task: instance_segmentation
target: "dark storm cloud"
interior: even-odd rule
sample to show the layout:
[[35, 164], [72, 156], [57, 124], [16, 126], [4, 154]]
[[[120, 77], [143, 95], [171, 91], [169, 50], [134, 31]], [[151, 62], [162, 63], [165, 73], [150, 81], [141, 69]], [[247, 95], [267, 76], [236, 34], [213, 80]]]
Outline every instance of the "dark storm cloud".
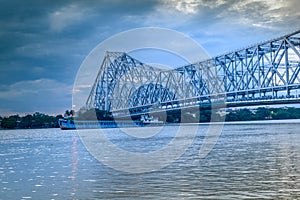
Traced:
[[[61, 71], [57, 75], [57, 79], [68, 78], [73, 82], [73, 78], [70, 78], [59, 69], [63, 69], [66, 71], [73, 71], [80, 63], [86, 54], [99, 42], [114, 33], [128, 29], [131, 24], [122, 24], [124, 20], [122, 15], [126, 13], [131, 14], [140, 14], [144, 13], [147, 7], [151, 7], [149, 3], [139, 3], [142, 1], [131, 1], [127, 3], [121, 3], [118, 1], [83, 1], [59, 1], [54, 3], [50, 1], [16, 1], [8, 1], [0, 8], [0, 26], [2, 27], [0, 31], [0, 50], [1, 66], [12, 72], [21, 68], [29, 69], [38, 66], [49, 68], [50, 72], [57, 71]], [[9, 80], [2, 75], [1, 80], [10, 82], [23, 80], [16, 76], [9, 77]]]
[[[59, 107], [63, 111], [62, 107], [70, 108], [72, 97], [60, 98], [68, 92], [63, 88], [68, 88], [70, 95], [77, 70], [85, 57], [97, 44], [106, 38], [120, 31], [130, 28], [130, 23], [123, 24], [124, 20], [123, 18], [126, 13], [130, 15], [140, 15], [152, 7], [153, 2], [132, 1], [125, 3], [118, 1], [58, 1], [54, 3], [53, 1], [30, 1], [7, 1], [2, 3], [0, 9], [0, 85], [2, 85], [0, 93], [0, 112], [26, 112], [38, 110], [53, 110]], [[35, 82], [34, 93], [28, 91], [23, 93], [21, 88], [27, 88]], [[57, 93], [51, 92], [53, 90], [62, 91]], [[42, 82], [47, 83], [47, 88]], [[48, 87], [54, 89], [49, 91]]]

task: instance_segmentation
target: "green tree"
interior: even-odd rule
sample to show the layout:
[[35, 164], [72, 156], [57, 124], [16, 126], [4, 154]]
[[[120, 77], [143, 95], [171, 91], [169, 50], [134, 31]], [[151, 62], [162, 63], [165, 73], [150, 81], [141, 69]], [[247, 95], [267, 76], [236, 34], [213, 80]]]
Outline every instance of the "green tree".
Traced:
[[229, 112], [231, 113], [227, 114], [225, 120], [228, 121], [239, 121], [239, 119], [238, 115], [234, 112]]
[[113, 120], [112, 113], [108, 111], [103, 110], [95, 109], [96, 115], [98, 120]]
[[278, 109], [277, 109], [273, 117], [275, 119], [290, 119], [291, 117], [291, 113], [289, 113], [288, 109], [280, 108]]
[[266, 108], [260, 107], [256, 110], [255, 116], [254, 114], [253, 118], [256, 120], [260, 120], [269, 119], [271, 116], [271, 110]]
[[2, 119], [1, 126], [4, 128], [9, 129], [13, 129], [17, 127], [17, 124], [20, 117], [17, 115], [12, 115], [14, 116], [4, 117], [6, 118]]
[[177, 123], [181, 122], [181, 112], [183, 111], [179, 110], [169, 110], [171, 111], [167, 111], [167, 115], [166, 122], [173, 123]]
[[68, 110], [65, 111], [65, 116], [68, 116], [66, 117], [70, 116], [70, 111]]
[[70, 110], [69, 113], [70, 116], [74, 116], [75, 115], [75, 111], [74, 110]]
[[287, 110], [290, 115], [290, 118], [295, 119], [299, 119], [300, 117], [300, 108], [291, 107], [290, 106]]
[[236, 113], [239, 120], [240, 121], [246, 121], [251, 120], [253, 115], [251, 111], [248, 109], [242, 109], [240, 110]]
[[57, 119], [55, 120], [63, 119], [63, 116], [60, 114], [55, 117]]
[[45, 125], [47, 122], [47, 117], [44, 115], [46, 114], [44, 114], [37, 112], [33, 114], [32, 125], [32, 127], [37, 128], [43, 128], [47, 126]]
[[200, 117], [199, 121], [202, 122], [210, 122], [211, 118], [211, 113], [212, 115], [211, 110], [201, 110], [200, 113]]
[[19, 126], [21, 128], [31, 128], [32, 124], [32, 122], [33, 116], [29, 114], [21, 118]]

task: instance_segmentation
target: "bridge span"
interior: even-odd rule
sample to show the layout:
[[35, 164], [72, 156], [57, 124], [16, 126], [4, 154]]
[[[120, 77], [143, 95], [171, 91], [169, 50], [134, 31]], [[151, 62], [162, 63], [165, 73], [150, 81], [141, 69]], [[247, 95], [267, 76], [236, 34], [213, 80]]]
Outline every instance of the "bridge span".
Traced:
[[300, 103], [300, 30], [299, 30], [284, 36], [266, 41], [214, 57], [208, 60], [201, 61], [169, 70], [163, 70], [153, 65], [148, 65], [132, 57], [126, 53], [120, 52], [107, 52], [98, 72], [98, 74], [86, 102], [86, 108], [95, 108], [113, 112], [115, 117], [122, 117], [130, 115], [138, 115], [143, 113], [158, 112], [165, 110], [172, 110], [197, 107], [204, 108], [217, 108], [279, 104]]

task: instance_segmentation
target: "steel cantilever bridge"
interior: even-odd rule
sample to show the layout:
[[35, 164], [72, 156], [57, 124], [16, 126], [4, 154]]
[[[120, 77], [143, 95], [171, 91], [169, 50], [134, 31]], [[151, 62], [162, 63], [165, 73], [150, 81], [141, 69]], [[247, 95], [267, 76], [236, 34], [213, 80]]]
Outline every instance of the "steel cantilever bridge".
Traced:
[[290, 34], [271, 40], [267, 41], [209, 59], [170, 70], [164, 70], [157, 67], [148, 65], [139, 61], [125, 53], [117, 52], [107, 52], [87, 100], [86, 105], [87, 108], [96, 108], [102, 110], [112, 111], [116, 117], [135, 115], [152, 112], [158, 112], [162, 110], [170, 110], [194, 107], [208, 107], [212, 104], [229, 107], [234, 107], [250, 105], [277, 104], [300, 103], [300, 67], [300, 30]]

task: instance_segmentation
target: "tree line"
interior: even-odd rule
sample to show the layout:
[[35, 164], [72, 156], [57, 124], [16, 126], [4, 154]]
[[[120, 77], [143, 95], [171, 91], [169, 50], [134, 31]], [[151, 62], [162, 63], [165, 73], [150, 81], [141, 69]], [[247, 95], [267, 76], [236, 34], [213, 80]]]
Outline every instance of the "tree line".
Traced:
[[[223, 111], [217, 110], [208, 110], [210, 109], [203, 110], [185, 109], [181, 109], [169, 111], [162, 113], [154, 113], [150, 115], [156, 118], [161, 121], [165, 121], [169, 123], [194, 122], [226, 121], [247, 121], [254, 120], [287, 119], [300, 119], [300, 108], [291, 107], [275, 108], [271, 108], [259, 107], [255, 109], [242, 108], [240, 109]], [[75, 119], [80, 120], [113, 120], [113, 115], [111, 112], [95, 109], [90, 109], [83, 111], [79, 112], [75, 115]], [[139, 120], [141, 116], [132, 117], [132, 120]]]
[[24, 116], [14, 115], [3, 117], [0, 116], [0, 128], [7, 129], [20, 129], [39, 128], [58, 128], [58, 120], [63, 117], [62, 115], [52, 116], [47, 115], [42, 113], [37, 112], [33, 114], [28, 114]]
[[291, 107], [275, 108], [271, 108], [260, 107], [253, 109], [243, 108], [239, 109], [221, 112], [218, 110], [215, 111], [211, 110], [201, 110], [194, 112], [189, 112], [175, 111], [171, 111], [167, 116], [167, 122], [182, 122], [181, 118], [185, 120], [183, 122], [187, 122], [191, 121], [195, 122], [200, 122], [223, 121], [239, 121], [264, 120], [295, 119], [300, 119], [300, 108]]
[[238, 110], [234, 112], [229, 112], [226, 116], [226, 121], [240, 121], [259, 120], [267, 120], [274, 119], [272, 120], [283, 119], [300, 119], [300, 108], [291, 107], [277, 108], [268, 108], [260, 107], [255, 110], [243, 109]]
[[[196, 111], [192, 109], [168, 111], [163, 115], [159, 113], [153, 115], [153, 117], [158, 118], [158, 120], [165, 121], [169, 123], [192, 122], [228, 121], [242, 121], [259, 120], [282, 119], [300, 119], [300, 108], [291, 107], [277, 108], [270, 108], [258, 107], [260, 108], [252, 109], [244, 108], [235, 110], [231, 110], [226, 112], [220, 112], [220, 110], [215, 111], [211, 110], [196, 110]], [[29, 114], [24, 116], [14, 115], [3, 117], [0, 116], [0, 128], [5, 129], [13, 129], [18, 128], [22, 129], [31, 128], [58, 128], [58, 119], [66, 117], [71, 119], [75, 118], [77, 120], [113, 120], [113, 116], [111, 112], [95, 109], [90, 109], [83, 112], [78, 112], [77, 114], [72, 110], [69, 111], [67, 110], [64, 115], [50, 116], [49, 115], [37, 112], [33, 114]], [[136, 116], [133, 120], [140, 120]]]

